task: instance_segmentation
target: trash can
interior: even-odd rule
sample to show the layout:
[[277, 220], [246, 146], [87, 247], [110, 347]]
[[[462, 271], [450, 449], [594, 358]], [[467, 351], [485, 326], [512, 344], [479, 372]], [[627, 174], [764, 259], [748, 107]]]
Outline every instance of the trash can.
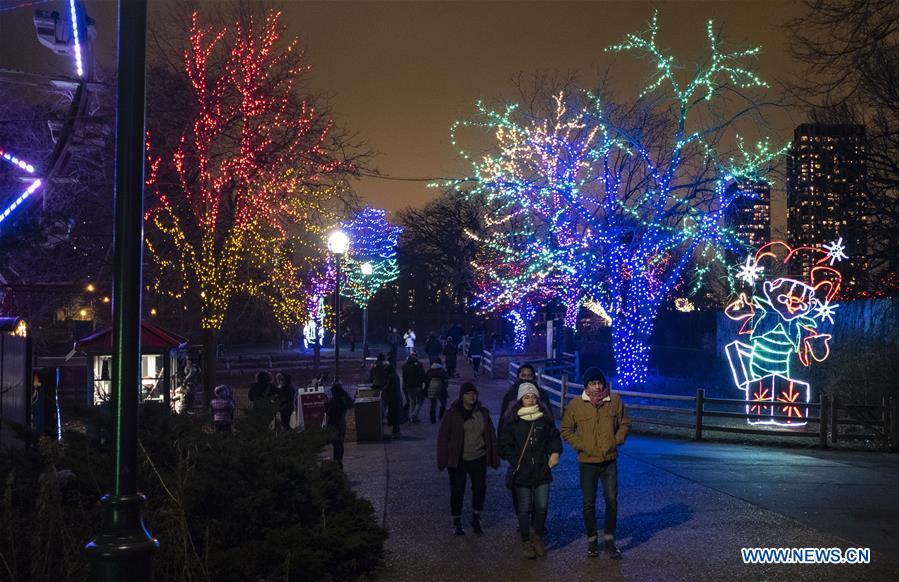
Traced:
[[357, 391], [354, 406], [356, 430], [356, 443], [375, 442], [383, 442], [383, 413], [381, 397], [381, 390], [373, 389], [361, 389]]

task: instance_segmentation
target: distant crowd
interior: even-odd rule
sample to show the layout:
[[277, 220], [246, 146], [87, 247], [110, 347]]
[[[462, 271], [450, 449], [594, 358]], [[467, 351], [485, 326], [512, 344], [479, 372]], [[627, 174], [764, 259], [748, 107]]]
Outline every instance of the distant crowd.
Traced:
[[[449, 475], [452, 533], [464, 536], [463, 508], [466, 485], [470, 482], [472, 513], [470, 527], [475, 534], [483, 533], [481, 515], [485, 507], [487, 467], [498, 469], [502, 458], [508, 463], [505, 479], [517, 519], [524, 558], [533, 559], [546, 555], [545, 536], [553, 469], [559, 464], [564, 439], [578, 453], [579, 479], [588, 558], [600, 555], [600, 544], [596, 513], [597, 490], [601, 484], [604, 504], [602, 548], [610, 559], [622, 558], [614, 539], [617, 520], [617, 450], [629, 433], [630, 421], [620, 396], [613, 394], [603, 372], [592, 367], [583, 374], [584, 393], [566, 406], [558, 429], [548, 394], [539, 385], [533, 366], [523, 363], [517, 377], [503, 397], [498, 423], [495, 427], [488, 410], [480, 403], [478, 387], [472, 382], [463, 382], [457, 399], [448, 406], [450, 378], [458, 378], [457, 365], [460, 352], [468, 358], [477, 379], [484, 350], [483, 333], [466, 334], [447, 333], [442, 339], [431, 333], [424, 344], [425, 362], [417, 356], [415, 332], [410, 328], [401, 336], [392, 328], [388, 353], [379, 353], [367, 379], [373, 389], [378, 390], [385, 405], [385, 419], [394, 438], [400, 438], [403, 423], [418, 423], [426, 399], [429, 403], [428, 416], [431, 424], [439, 423], [436, 446], [437, 467]], [[296, 393], [289, 374], [272, 375], [259, 371], [248, 393], [251, 403], [266, 400], [277, 404], [278, 418], [274, 421], [287, 429], [296, 407]], [[339, 382], [332, 385], [325, 407], [326, 425], [334, 430], [333, 458], [342, 468], [347, 413], [355, 403]], [[215, 431], [230, 432], [235, 406], [229, 386], [218, 386], [210, 405]], [[401, 340], [405, 351], [405, 362], [398, 368], [396, 361]]]

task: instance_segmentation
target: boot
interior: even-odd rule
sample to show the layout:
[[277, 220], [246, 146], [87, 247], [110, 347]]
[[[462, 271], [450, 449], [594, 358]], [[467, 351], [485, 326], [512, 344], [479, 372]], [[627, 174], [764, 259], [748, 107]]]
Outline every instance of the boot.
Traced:
[[593, 557], [598, 557], [599, 553], [598, 546], [598, 542], [596, 538], [588, 538], [588, 545], [587, 556], [592, 558]]
[[605, 539], [604, 544], [604, 549], [606, 553], [610, 559], [620, 560], [622, 558], [622, 554], [615, 544], [613, 539]]
[[532, 544], [530, 540], [528, 540], [523, 542], [523, 557], [527, 559], [536, 559], [537, 555]]
[[476, 535], [481, 535], [484, 533], [480, 522], [480, 513], [475, 513], [473, 517], [471, 525], [472, 525], [472, 529]]
[[462, 526], [462, 522], [461, 517], [453, 517], [453, 526], [454, 532], [453, 530], [454, 535], [464, 535], [465, 533]]
[[538, 557], [544, 557], [546, 554], [546, 549], [542, 537], [536, 534], [537, 533], [532, 533], [530, 539], [530, 540], [535, 552]]

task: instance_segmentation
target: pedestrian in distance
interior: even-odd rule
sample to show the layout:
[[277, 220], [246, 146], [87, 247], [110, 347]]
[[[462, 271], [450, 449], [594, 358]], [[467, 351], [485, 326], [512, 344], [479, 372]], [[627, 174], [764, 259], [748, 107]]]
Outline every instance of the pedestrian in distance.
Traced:
[[443, 350], [443, 354], [445, 359], [446, 370], [449, 378], [454, 378], [458, 376], [456, 371], [458, 355], [458, 342], [449, 336]]
[[416, 338], [416, 334], [410, 326], [405, 333], [403, 338], [406, 351], [407, 358], [414, 350]]
[[387, 370], [388, 364], [387, 359], [384, 353], [378, 353], [374, 364], [369, 372], [369, 382], [372, 386], [372, 388], [382, 390], [386, 387], [388, 380]]
[[428, 358], [428, 365], [430, 366], [433, 362], [439, 358], [443, 350], [443, 345], [433, 332], [431, 333], [428, 338], [425, 345], [425, 352]]
[[[444, 417], [448, 398], [448, 387], [449, 377], [446, 370], [443, 366], [440, 358], [436, 358], [430, 367], [426, 374], [427, 395], [430, 401], [430, 421], [432, 425]], [[439, 402], [439, 415], [437, 415], [437, 406]]]
[[397, 363], [398, 351], [402, 337], [394, 326], [389, 328], [388, 339], [389, 349], [387, 357], [391, 365], [395, 367]]
[[279, 373], [276, 375], [277, 383], [277, 397], [278, 411], [281, 423], [281, 428], [285, 430], [290, 430], [290, 419], [295, 408], [296, 390], [292, 383], [292, 379], [289, 373]]
[[395, 367], [387, 365], [387, 384], [381, 399], [386, 399], [387, 407], [387, 420], [394, 438], [399, 438], [401, 435], [400, 425], [404, 422], [403, 413], [403, 397], [401, 383], [400, 379]]
[[326, 403], [326, 426], [335, 429], [336, 433], [332, 441], [332, 447], [333, 449], [332, 458], [343, 470], [344, 443], [346, 435], [346, 414], [349, 409], [353, 408], [354, 404], [353, 400], [343, 388], [341, 383], [337, 382], [332, 385], [330, 397]]
[[235, 405], [231, 389], [228, 385], [219, 385], [214, 390], [214, 397], [210, 402], [213, 425], [215, 432], [221, 432], [230, 433], [232, 428]]
[[250, 386], [248, 394], [248, 398], [254, 406], [261, 402], [270, 402], [276, 397], [277, 389], [273, 383], [271, 374], [266, 371], [259, 371], [255, 376], [255, 380]]
[[475, 534], [482, 534], [481, 516], [486, 495], [486, 473], [488, 465], [495, 469], [499, 467], [499, 454], [494, 429], [489, 412], [479, 401], [477, 388], [472, 383], [466, 382], [461, 386], [459, 398], [453, 403], [442, 420], [437, 439], [437, 464], [440, 471], [447, 469], [450, 483], [450, 501], [453, 530], [454, 535], [464, 535], [462, 516], [466, 481], [471, 480], [472, 504], [473, 512], [471, 526]]
[[419, 423], [420, 419], [419, 414], [422, 407], [424, 398], [423, 389], [425, 385], [426, 373], [421, 363], [418, 359], [415, 350], [409, 356], [402, 368], [403, 389], [409, 408], [409, 415], [412, 423]]
[[519, 384], [518, 397], [503, 415], [505, 419], [500, 440], [501, 457], [510, 463], [506, 479], [508, 488], [515, 490], [516, 508], [520, 534], [523, 544], [524, 557], [531, 559], [544, 556], [546, 552], [544, 537], [552, 469], [558, 464], [562, 449], [562, 441], [548, 410], [539, 399], [537, 387], [528, 381]]
[[479, 374], [480, 366], [484, 352], [484, 342], [483, 335], [477, 333], [472, 339], [469, 345], [468, 353], [476, 378]]
[[583, 516], [588, 542], [588, 557], [598, 557], [598, 538], [596, 520], [596, 496], [598, 483], [602, 484], [605, 505], [604, 518], [604, 550], [611, 559], [621, 559], [621, 553], [615, 543], [618, 487], [617, 474], [617, 448], [623, 444], [629, 432], [630, 420], [619, 394], [610, 392], [610, 386], [601, 370], [597, 368], [588, 368], [583, 375], [584, 392], [566, 407], [560, 430], [562, 436], [578, 453], [580, 482], [583, 498]]

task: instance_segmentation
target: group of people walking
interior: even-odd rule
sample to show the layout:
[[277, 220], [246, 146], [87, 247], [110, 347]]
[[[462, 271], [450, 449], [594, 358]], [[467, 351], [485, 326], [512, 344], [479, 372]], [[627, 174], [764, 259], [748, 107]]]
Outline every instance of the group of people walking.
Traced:
[[612, 393], [604, 374], [597, 368], [589, 368], [583, 375], [584, 390], [582, 395], [567, 405], [558, 430], [547, 393], [538, 386], [534, 368], [526, 364], [519, 369], [517, 380], [504, 396], [498, 427], [494, 428], [489, 411], [480, 402], [477, 387], [471, 382], [462, 383], [457, 400], [450, 406], [442, 420], [437, 437], [437, 463], [439, 471], [447, 470], [450, 484], [450, 507], [454, 535], [465, 535], [462, 516], [466, 482], [471, 481], [472, 510], [471, 527], [475, 534], [484, 533], [481, 518], [485, 503], [487, 467], [499, 468], [501, 458], [508, 462], [506, 478], [516, 516], [525, 558], [532, 559], [546, 555], [545, 536], [553, 469], [559, 464], [564, 440], [578, 453], [583, 518], [587, 540], [587, 557], [599, 556], [600, 546], [596, 515], [597, 489], [601, 483], [604, 502], [603, 549], [611, 559], [621, 559], [621, 553], [615, 543], [617, 516], [617, 447], [624, 443], [631, 424], [620, 396]]

